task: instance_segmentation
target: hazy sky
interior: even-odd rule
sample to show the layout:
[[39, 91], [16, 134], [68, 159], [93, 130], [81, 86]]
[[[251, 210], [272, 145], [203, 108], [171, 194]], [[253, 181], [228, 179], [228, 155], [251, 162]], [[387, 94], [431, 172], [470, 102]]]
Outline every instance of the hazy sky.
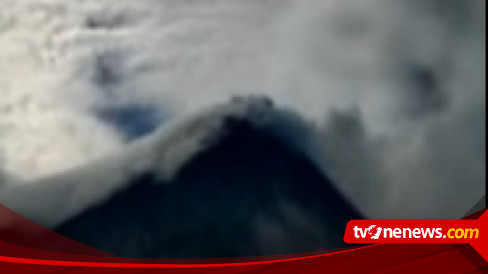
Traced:
[[204, 1], [182, 0], [103, 1], [87, 0], [66, 1], [58, 0], [0, 0], [0, 177], [35, 183], [44, 176], [55, 174], [121, 151], [132, 141], [169, 121], [189, 114], [238, 94], [266, 94], [277, 104], [294, 110], [315, 123], [322, 135], [326, 168], [336, 179], [337, 184], [373, 217], [459, 217], [480, 199], [485, 189], [485, 0], [427, 0], [349, 0], [220, 0]]

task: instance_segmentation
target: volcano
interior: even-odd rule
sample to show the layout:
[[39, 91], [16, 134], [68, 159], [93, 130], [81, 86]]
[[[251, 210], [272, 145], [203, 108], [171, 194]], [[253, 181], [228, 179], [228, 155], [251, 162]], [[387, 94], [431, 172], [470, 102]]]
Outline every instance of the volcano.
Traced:
[[[128, 148], [120, 153], [59, 174], [52, 175], [30, 184], [2, 182], [3, 204], [25, 217], [70, 238], [114, 255], [133, 258], [209, 258], [254, 256], [314, 251], [346, 247], [342, 239], [347, 221], [363, 217], [342, 194], [327, 173], [327, 167], [321, 165], [320, 155], [324, 154], [313, 137], [313, 127], [292, 110], [275, 107], [268, 98], [239, 98], [163, 126], [159, 130], [128, 144]], [[15, 220], [3, 220], [1, 227], [15, 226]]]
[[148, 171], [142, 172], [133, 178], [128, 187], [116, 191], [104, 202], [91, 207], [57, 227], [57, 232], [88, 245], [119, 256], [138, 258], [209, 258], [251, 256], [312, 251], [344, 247], [342, 237], [347, 222], [351, 219], [360, 219], [360, 215], [335, 187], [331, 181], [303, 152], [286, 142], [271, 130], [255, 124], [245, 117], [224, 117], [222, 134], [207, 147], [195, 155], [180, 168], [171, 180], [160, 179], [156, 172]]

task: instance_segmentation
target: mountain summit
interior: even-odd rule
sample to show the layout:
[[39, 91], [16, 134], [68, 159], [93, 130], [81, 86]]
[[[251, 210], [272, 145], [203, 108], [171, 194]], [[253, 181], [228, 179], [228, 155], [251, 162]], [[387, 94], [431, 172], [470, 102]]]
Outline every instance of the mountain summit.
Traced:
[[[56, 231], [78, 241], [110, 253], [126, 257], [153, 258], [199, 258], [251, 256], [312, 251], [344, 247], [342, 237], [348, 220], [362, 217], [334, 186], [332, 182], [298, 146], [294, 145], [269, 122], [260, 122], [248, 115], [224, 115], [219, 132], [209, 144], [187, 160], [171, 178], [163, 178], [154, 170], [145, 170], [133, 178], [126, 188], [116, 190], [105, 200], [85, 210], [57, 227]], [[261, 101], [263, 106], [272, 108], [271, 102]]]

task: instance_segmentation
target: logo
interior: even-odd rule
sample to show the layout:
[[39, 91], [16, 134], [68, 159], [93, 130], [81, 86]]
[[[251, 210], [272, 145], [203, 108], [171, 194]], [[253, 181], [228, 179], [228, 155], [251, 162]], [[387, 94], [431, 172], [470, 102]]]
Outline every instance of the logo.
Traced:
[[378, 239], [381, 234], [382, 228], [375, 225], [370, 225], [366, 230], [367, 235], [372, 239]]
[[381, 244], [422, 243], [441, 244], [439, 243], [454, 244], [471, 244], [483, 257], [488, 259], [488, 223], [488, 212], [484, 212], [478, 219], [448, 220], [352, 220], [348, 222], [344, 236], [344, 242], [352, 244], [365, 244], [370, 243]]

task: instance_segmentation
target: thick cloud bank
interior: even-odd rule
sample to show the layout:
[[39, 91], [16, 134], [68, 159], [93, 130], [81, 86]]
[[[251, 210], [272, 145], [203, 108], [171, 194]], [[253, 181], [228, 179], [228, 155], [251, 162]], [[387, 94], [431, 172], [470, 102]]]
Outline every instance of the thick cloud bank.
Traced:
[[[235, 95], [267, 95], [278, 105], [294, 111], [314, 123], [319, 132], [319, 155], [314, 160], [369, 218], [460, 218], [485, 192], [485, 0], [407, 0], [395, 1], [383, 0], [331, 1], [313, 0], [240, 0], [192, 1], [188, 0], [94, 1], [0, 0], [0, 182], [21, 185], [48, 185], [51, 180], [62, 184], [71, 169], [73, 178], [84, 178], [85, 171], [116, 186], [120, 180], [105, 178], [116, 174], [122, 179], [128, 176], [120, 156], [142, 143], [182, 120]], [[171, 170], [189, 160], [175, 152], [161, 168]], [[154, 162], [152, 151], [136, 153], [140, 167]], [[83, 167], [100, 163], [101, 159], [108, 167], [93, 169]], [[197, 122], [194, 127], [217, 127], [214, 122], [204, 123]], [[65, 216], [69, 216], [76, 207], [65, 206]], [[90, 197], [95, 200], [106, 196], [112, 188], [108, 187], [99, 197]], [[180, 149], [196, 149], [190, 141]], [[165, 133], [179, 141], [178, 134]], [[172, 145], [163, 148], [172, 151]]]

